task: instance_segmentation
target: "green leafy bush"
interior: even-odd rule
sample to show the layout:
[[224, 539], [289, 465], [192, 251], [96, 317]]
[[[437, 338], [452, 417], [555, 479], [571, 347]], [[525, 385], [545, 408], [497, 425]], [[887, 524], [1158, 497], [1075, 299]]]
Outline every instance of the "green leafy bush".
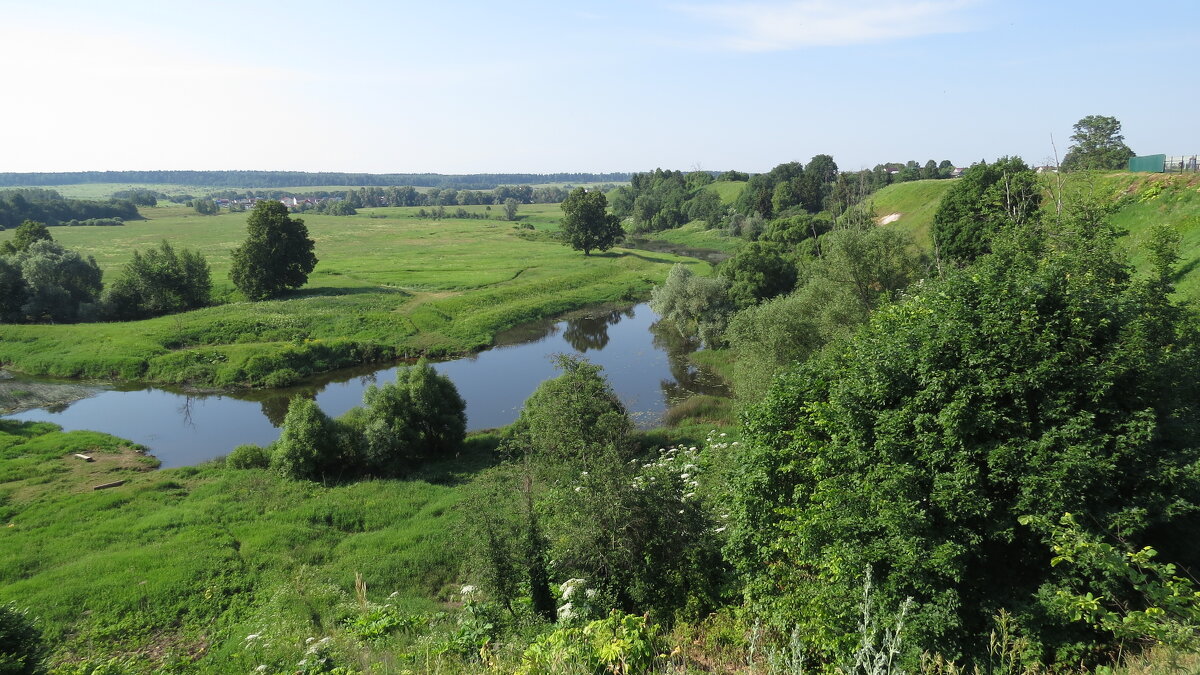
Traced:
[[243, 444], [236, 447], [226, 458], [225, 465], [235, 469], [244, 469], [269, 468], [271, 457], [268, 449], [252, 444]]
[[46, 648], [43, 642], [41, 633], [28, 616], [26, 610], [19, 610], [12, 604], [0, 605], [0, 675], [30, 675], [43, 672], [42, 661], [46, 653]]
[[561, 628], [542, 636], [525, 650], [521, 663], [515, 672], [519, 675], [549, 675], [565, 672], [594, 673], [612, 673], [616, 675], [630, 675], [653, 672], [664, 643], [656, 627], [648, 623], [645, 617], [613, 612], [606, 618], [591, 622], [581, 627]]
[[978, 658], [998, 610], [1007, 609], [1032, 644], [1028, 658], [1077, 663], [1096, 654], [1098, 635], [1064, 621], [1045, 598], [1067, 583], [1062, 571], [1045, 565], [1042, 535], [1017, 521], [1023, 515], [1054, 517], [1065, 512], [1087, 513], [1089, 532], [1119, 531], [1135, 548], [1153, 543], [1168, 560], [1194, 566], [1200, 559], [1195, 540], [1173, 534], [1197, 528], [1196, 503], [1200, 503], [1200, 450], [1193, 441], [1200, 429], [1200, 332], [1193, 314], [1170, 301], [1169, 264], [1151, 278], [1133, 281], [1106, 227], [1082, 220], [1048, 237], [1029, 232], [1005, 240], [998, 252], [923, 288], [906, 302], [880, 310], [855, 336], [781, 378], [745, 422], [746, 451], [740, 455], [730, 554], [743, 575], [749, 600], [780, 629], [798, 625], [808, 646], [831, 659], [852, 649], [854, 574], [870, 564], [880, 576], [879, 591], [887, 606], [913, 595], [910, 645], [954, 658]]

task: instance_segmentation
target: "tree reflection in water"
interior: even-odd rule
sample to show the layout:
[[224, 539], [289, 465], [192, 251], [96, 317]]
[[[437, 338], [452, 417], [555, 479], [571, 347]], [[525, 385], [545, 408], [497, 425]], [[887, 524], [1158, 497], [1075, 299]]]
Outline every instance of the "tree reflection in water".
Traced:
[[669, 370], [674, 381], [663, 379], [660, 384], [668, 407], [676, 405], [694, 395], [730, 396], [729, 388], [719, 378], [702, 370], [689, 360], [689, 355], [699, 349], [700, 343], [685, 336], [668, 321], [660, 320], [650, 326], [653, 345], [667, 354]]
[[634, 313], [632, 308], [627, 308], [570, 319], [563, 333], [563, 338], [576, 350], [581, 353], [586, 353], [589, 349], [596, 350], [603, 350], [609, 343], [608, 327], [619, 323], [622, 318], [631, 318]]

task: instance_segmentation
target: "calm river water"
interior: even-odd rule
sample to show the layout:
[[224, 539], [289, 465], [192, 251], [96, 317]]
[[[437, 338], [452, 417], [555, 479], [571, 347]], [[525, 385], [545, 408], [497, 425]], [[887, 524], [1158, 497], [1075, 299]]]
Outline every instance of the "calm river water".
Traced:
[[[644, 303], [628, 309], [585, 312], [566, 320], [526, 325], [497, 337], [498, 346], [465, 358], [433, 363], [434, 368], [452, 380], [467, 403], [468, 429], [477, 430], [507, 425], [515, 419], [525, 400], [543, 380], [557, 376], [551, 357], [558, 353], [579, 354], [600, 366], [640, 428], [658, 426], [666, 409], [693, 393], [724, 393], [719, 380], [689, 364], [686, 356], [692, 349], [672, 327], [654, 325], [659, 317]], [[86, 429], [104, 432], [143, 444], [168, 467], [196, 464], [228, 453], [236, 444], [249, 443], [264, 445], [276, 439], [290, 399], [298, 395], [315, 396], [321, 409], [333, 418], [360, 404], [367, 385], [394, 381], [396, 368], [373, 366], [334, 372], [302, 386], [287, 389], [202, 394], [152, 387], [104, 386], [93, 396], [62, 407], [34, 409], [7, 416], [12, 419], [53, 422], [68, 430]]]

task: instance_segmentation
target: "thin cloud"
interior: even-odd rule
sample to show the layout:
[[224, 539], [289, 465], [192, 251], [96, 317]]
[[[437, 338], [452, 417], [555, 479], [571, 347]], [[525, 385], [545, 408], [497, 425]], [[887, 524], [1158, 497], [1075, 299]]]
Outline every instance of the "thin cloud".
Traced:
[[962, 32], [971, 29], [963, 10], [976, 3], [972, 0], [864, 0], [853, 3], [836, 0], [798, 0], [789, 2], [691, 4], [676, 6], [677, 10], [729, 29], [731, 35], [719, 41], [723, 47], [740, 51], [776, 51], [818, 46], [835, 46], [876, 43], [928, 35]]

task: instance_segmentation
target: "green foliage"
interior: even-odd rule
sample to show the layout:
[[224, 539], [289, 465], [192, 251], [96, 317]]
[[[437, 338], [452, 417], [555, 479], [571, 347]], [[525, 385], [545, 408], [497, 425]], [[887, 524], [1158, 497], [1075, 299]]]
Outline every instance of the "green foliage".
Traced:
[[20, 269], [13, 261], [0, 255], [0, 323], [18, 322], [22, 317], [21, 310], [25, 295], [25, 286]]
[[[271, 466], [284, 475], [292, 478], [325, 481], [337, 481], [366, 474], [378, 478], [402, 476], [410, 473], [423, 462], [447, 457], [460, 448], [465, 436], [465, 404], [450, 379], [438, 374], [423, 360], [416, 365], [398, 370], [396, 382], [369, 388], [364, 392], [364, 407], [352, 409], [340, 420], [330, 420], [312, 400], [297, 396], [290, 402], [280, 438], [271, 451]], [[249, 445], [247, 461], [257, 462], [253, 447]]]
[[721, 226], [722, 221], [726, 213], [726, 208], [718, 194], [713, 190], [701, 189], [688, 203], [687, 216], [689, 220], [697, 220], [702, 221], [708, 229], [713, 229]]
[[27, 220], [15, 229], [13, 238], [0, 245], [0, 255], [9, 255], [26, 251], [35, 241], [54, 241], [48, 229], [43, 223]]
[[1019, 157], [1002, 157], [992, 164], [984, 162], [974, 165], [950, 186], [939, 204], [933, 220], [932, 233], [936, 254], [943, 260], [966, 264], [990, 250], [992, 237], [1005, 226], [1024, 226], [1038, 221], [1041, 194], [1036, 175]]
[[[595, 596], [585, 601], [593, 607], [645, 613], [662, 621], [703, 616], [718, 606], [727, 569], [720, 555], [716, 520], [705, 507], [702, 494], [710, 487], [702, 483], [705, 466], [696, 447], [671, 447], [631, 464], [609, 452], [591, 463], [589, 469], [561, 479], [547, 497], [548, 512], [546, 527], [555, 574], [580, 579]], [[558, 612], [560, 620], [574, 613], [583, 598], [564, 598]], [[710, 447], [718, 446], [718, 439], [710, 438]]]
[[0, 675], [33, 675], [44, 671], [42, 662], [47, 652], [41, 633], [28, 616], [26, 610], [18, 610], [12, 603], [0, 606]]
[[[513, 460], [490, 472], [487, 479], [477, 484], [469, 501], [468, 542], [475, 580], [511, 612], [526, 593], [534, 614], [563, 621], [581, 617], [583, 607], [645, 612], [662, 619], [703, 614], [718, 605], [726, 568], [720, 558], [714, 520], [702, 503], [699, 479], [703, 468], [696, 448], [672, 448], [644, 459], [632, 458], [632, 424], [595, 365], [561, 356], [562, 376], [542, 384], [526, 403], [505, 444]], [[567, 581], [557, 611], [550, 590], [551, 577]]]
[[352, 415], [347, 421], [362, 433], [363, 462], [365, 470], [377, 476], [398, 476], [406, 473], [423, 461], [448, 456], [459, 447], [465, 436], [465, 403], [448, 377], [440, 375], [423, 359], [414, 366], [398, 370], [396, 381], [379, 387], [371, 386], [364, 393], [364, 406], [360, 414]]
[[505, 199], [503, 204], [505, 220], [512, 221], [517, 220], [517, 214], [519, 203], [515, 198], [510, 197]]
[[346, 443], [336, 423], [323, 413], [313, 400], [299, 396], [290, 401], [280, 437], [272, 449], [270, 465], [279, 473], [290, 478], [319, 481], [339, 479], [356, 468], [348, 464]]
[[183, 248], [178, 252], [164, 239], [158, 247], [143, 254], [136, 250], [116, 280], [105, 290], [102, 300], [104, 314], [113, 318], [127, 320], [197, 309], [210, 303], [211, 283], [209, 265], [198, 252]]
[[589, 255], [592, 250], [606, 251], [622, 241], [623, 233], [618, 217], [606, 212], [607, 201], [603, 193], [597, 190], [589, 191], [582, 187], [574, 189], [562, 203], [561, 207], [564, 215], [560, 227], [566, 244]]
[[1081, 119], [1073, 125], [1074, 133], [1071, 137], [1072, 145], [1061, 163], [1061, 169], [1065, 171], [1097, 169], [1116, 170], [1125, 168], [1129, 159], [1136, 154], [1124, 142], [1124, 137], [1121, 133], [1121, 123], [1114, 117], [1090, 115]]
[[256, 203], [247, 220], [247, 240], [231, 254], [230, 276], [233, 283], [250, 300], [261, 300], [278, 296], [286, 290], [297, 288], [305, 284], [317, 261], [314, 251], [315, 242], [308, 237], [308, 231], [301, 219], [289, 217], [287, 208], [280, 202], [267, 200]]
[[740, 249], [734, 257], [722, 264], [719, 271], [721, 277], [728, 280], [728, 297], [736, 307], [743, 308], [758, 304], [765, 300], [790, 292], [796, 284], [797, 272], [795, 264], [785, 253], [781, 246], [760, 242], [753, 242]]
[[729, 283], [724, 277], [701, 277], [694, 274], [690, 268], [677, 264], [671, 270], [662, 284], [655, 286], [651, 293], [650, 307], [661, 317], [673, 323], [684, 337], [700, 340], [707, 347], [717, 347], [723, 344], [726, 324], [735, 307], [729, 296]]
[[271, 460], [271, 454], [269, 450], [260, 446], [251, 444], [241, 444], [234, 448], [225, 459], [225, 466], [234, 469], [264, 469], [269, 468]]
[[1147, 641], [1193, 652], [1200, 644], [1200, 593], [1192, 580], [1179, 575], [1176, 565], [1157, 561], [1158, 551], [1148, 546], [1135, 550], [1128, 550], [1103, 541], [1097, 536], [1081, 528], [1073, 514], [1067, 513], [1053, 527], [1046, 518], [1021, 518], [1022, 524], [1049, 531], [1053, 566], [1066, 565], [1076, 581], [1068, 588], [1058, 588], [1048, 603], [1063, 616], [1075, 622], [1083, 622], [1111, 634], [1124, 651]]
[[904, 289], [924, 275], [926, 268], [924, 257], [917, 253], [910, 238], [901, 231], [867, 225], [836, 230], [820, 238], [824, 256], [803, 261], [796, 290], [791, 293], [742, 310], [731, 317], [726, 335], [731, 348], [737, 355], [734, 365], [734, 386], [740, 399], [750, 402], [760, 401], [778, 371], [807, 358], [827, 344], [859, 327], [879, 307], [897, 298]]
[[563, 372], [559, 377], [543, 382], [526, 401], [516, 421], [510, 429], [509, 446], [525, 449], [547, 462], [585, 468], [607, 451], [626, 456], [631, 451], [633, 426], [623, 405], [601, 373], [601, 368], [577, 356], [557, 355], [556, 366]]
[[[35, 241], [24, 250], [7, 258], [7, 270], [0, 269], [0, 283], [18, 292], [0, 304], [0, 310], [11, 317], [15, 312], [23, 321], [42, 322], [72, 322], [86, 318], [94, 312], [94, 307], [102, 287], [101, 281], [102, 273], [92, 257], [85, 259], [77, 252], [68, 250], [52, 240], [41, 239]], [[20, 284], [13, 273], [14, 268], [20, 272]]]
[[219, 211], [219, 205], [210, 197], [204, 197], [193, 200], [193, 207], [198, 214], [203, 215], [216, 215]]
[[518, 675], [552, 675], [564, 673], [630, 675], [653, 672], [664, 643], [656, 627], [648, 623], [645, 617], [614, 612], [606, 618], [590, 622], [582, 627], [561, 628], [540, 637], [525, 650], [521, 663], [515, 671]]
[[907, 301], [874, 314], [867, 326], [845, 343], [780, 378], [765, 400], [746, 420], [747, 450], [739, 459], [734, 532], [728, 552], [745, 577], [747, 598], [778, 626], [798, 625], [808, 645], [827, 656], [846, 652], [853, 622], [846, 610], [855, 591], [851, 575], [869, 564], [880, 573], [882, 598], [890, 605], [911, 594], [917, 600], [911, 621], [914, 648], [939, 651], [950, 658], [977, 658], [996, 610], [1007, 607], [1041, 659], [1068, 662], [1081, 658], [1090, 637], [1063, 624], [1039, 596], [1063, 581], [1040, 562], [1041, 537], [1018, 523], [1018, 516], [1085, 512], [1096, 531], [1120, 531], [1135, 547], [1154, 540], [1169, 559], [1190, 565], [1200, 559], [1193, 544], [1165, 534], [1196, 527], [1200, 453], [1190, 441], [1200, 429], [1196, 406], [1200, 340], [1192, 315], [1167, 300], [1169, 289], [1156, 282], [1132, 282], [1107, 229], [1086, 222], [1050, 237], [1014, 236], [978, 264], [927, 285]]

